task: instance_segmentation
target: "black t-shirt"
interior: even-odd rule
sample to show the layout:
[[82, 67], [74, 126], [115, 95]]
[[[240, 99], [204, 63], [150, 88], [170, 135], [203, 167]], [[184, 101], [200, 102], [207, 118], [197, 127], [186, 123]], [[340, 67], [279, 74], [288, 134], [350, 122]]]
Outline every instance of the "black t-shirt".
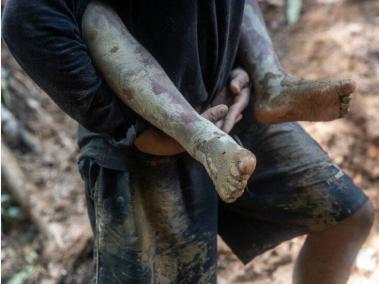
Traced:
[[[3, 36], [10, 50], [26, 72], [65, 112], [80, 123], [84, 127], [80, 132], [79, 143], [85, 155], [91, 156], [106, 166], [116, 163], [120, 160], [118, 153], [125, 152], [125, 147], [130, 146], [139, 130], [144, 128], [145, 121], [121, 103], [95, 69], [81, 35], [81, 19], [89, 0], [12, 0], [6, 2], [3, 17]], [[130, 32], [157, 60], [184, 97], [195, 107], [208, 104], [216, 93], [226, 84], [234, 62], [239, 42], [240, 28], [243, 12], [244, 0], [238, 0], [112, 0], [109, 1], [121, 18]]]

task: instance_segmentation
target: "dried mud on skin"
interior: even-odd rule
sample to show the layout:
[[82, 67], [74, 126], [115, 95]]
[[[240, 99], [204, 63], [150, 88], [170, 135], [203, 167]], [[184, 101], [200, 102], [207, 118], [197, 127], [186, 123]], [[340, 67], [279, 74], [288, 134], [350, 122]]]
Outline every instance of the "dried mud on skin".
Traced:
[[[305, 128], [315, 137], [341, 167], [351, 175], [356, 183], [364, 188], [376, 207], [378, 216], [379, 200], [379, 39], [379, 1], [337, 1], [333, 4], [320, 4], [334, 1], [308, 1], [304, 2], [304, 12], [299, 22], [291, 27], [285, 27], [282, 21], [282, 8], [269, 7], [264, 14], [273, 33], [273, 39], [283, 63], [290, 73], [309, 79], [351, 78], [357, 82], [358, 89], [352, 103], [352, 113], [345, 119], [327, 123], [304, 123]], [[2, 55], [3, 67], [11, 71], [12, 80], [23, 83], [21, 88], [48, 116], [37, 112], [33, 115], [21, 109], [17, 112], [19, 120], [31, 128], [43, 147], [43, 155], [22, 155], [16, 152], [20, 166], [25, 174], [38, 191], [29, 193], [38, 196], [44, 210], [40, 212], [52, 223], [59, 225], [58, 234], [64, 237], [64, 245], [73, 246], [77, 236], [88, 223], [84, 203], [82, 183], [77, 171], [76, 124], [59, 110], [26, 76], [13, 61], [3, 45]], [[300, 237], [285, 243], [273, 250], [266, 252], [244, 267], [230, 251], [228, 247], [220, 240], [218, 269], [219, 283], [291, 284], [291, 271], [295, 257], [304, 239]], [[24, 254], [30, 250], [36, 250], [39, 255], [35, 263], [36, 270], [27, 282], [32, 283], [54, 283], [67, 273], [62, 256], [58, 251], [52, 253], [53, 261], [48, 256], [42, 257], [44, 249], [49, 246], [50, 241], [40, 233], [34, 241], [25, 245], [19, 241], [18, 237], [36, 229], [20, 224], [7, 235], [2, 234], [2, 276], [8, 271], [15, 273], [23, 270], [25, 265]], [[379, 228], [378, 219], [368, 241], [359, 255], [350, 280], [348, 284], [379, 284]], [[76, 263], [77, 269], [64, 278], [63, 283], [89, 283], [91, 272], [90, 252], [86, 252]], [[14, 248], [15, 254], [8, 253], [10, 248]]]

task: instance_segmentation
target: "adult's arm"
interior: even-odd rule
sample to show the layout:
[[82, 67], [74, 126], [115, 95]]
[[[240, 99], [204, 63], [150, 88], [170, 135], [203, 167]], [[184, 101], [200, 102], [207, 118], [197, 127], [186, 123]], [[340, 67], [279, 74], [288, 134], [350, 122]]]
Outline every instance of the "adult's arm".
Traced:
[[72, 10], [67, 6], [66, 1], [50, 0], [12, 0], [6, 2], [3, 15], [2, 30], [2, 35], [11, 52], [24, 70], [57, 104], [61, 109], [87, 129], [97, 133], [117, 134], [128, 129], [137, 117], [132, 111], [125, 108], [108, 86], [97, 73], [87, 51], [86, 46], [81, 36], [80, 26]]

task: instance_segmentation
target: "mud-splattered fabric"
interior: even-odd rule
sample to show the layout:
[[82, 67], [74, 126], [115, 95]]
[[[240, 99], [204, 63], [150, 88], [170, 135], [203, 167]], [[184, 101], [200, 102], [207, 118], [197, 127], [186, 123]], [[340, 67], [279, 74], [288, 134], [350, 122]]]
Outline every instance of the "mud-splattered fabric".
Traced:
[[143, 154], [132, 148], [123, 156], [128, 170], [110, 169], [100, 165], [91, 158], [81, 157], [80, 168], [85, 181], [89, 215], [95, 235], [95, 262], [97, 283], [216, 283], [217, 237], [218, 232], [243, 262], [248, 262], [256, 256], [288, 239], [315, 230], [321, 230], [351, 215], [368, 200], [361, 190], [353, 184], [352, 180], [330, 161], [326, 153], [304, 131], [297, 123], [290, 123], [264, 127], [251, 123], [245, 128], [242, 123], [233, 135], [257, 156], [257, 168], [244, 195], [236, 203], [226, 204], [219, 200], [205, 169], [186, 154], [163, 158]]
[[201, 165], [186, 155], [182, 155], [170, 158], [156, 158], [142, 154], [135, 153], [130, 156], [131, 162], [130, 171], [117, 171], [101, 167], [91, 159], [80, 160], [80, 168], [86, 182], [86, 191], [89, 215], [95, 235], [95, 262], [97, 283], [214, 283], [216, 279], [216, 269], [217, 197], [216, 192]]

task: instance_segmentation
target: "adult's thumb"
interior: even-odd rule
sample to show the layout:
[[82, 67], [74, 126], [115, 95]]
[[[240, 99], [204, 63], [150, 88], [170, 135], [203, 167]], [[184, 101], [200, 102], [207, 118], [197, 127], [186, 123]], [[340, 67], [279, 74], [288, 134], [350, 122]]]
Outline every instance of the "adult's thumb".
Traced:
[[222, 104], [210, 108], [205, 111], [202, 115], [205, 118], [214, 123], [224, 118], [228, 112], [228, 108], [226, 105]]

